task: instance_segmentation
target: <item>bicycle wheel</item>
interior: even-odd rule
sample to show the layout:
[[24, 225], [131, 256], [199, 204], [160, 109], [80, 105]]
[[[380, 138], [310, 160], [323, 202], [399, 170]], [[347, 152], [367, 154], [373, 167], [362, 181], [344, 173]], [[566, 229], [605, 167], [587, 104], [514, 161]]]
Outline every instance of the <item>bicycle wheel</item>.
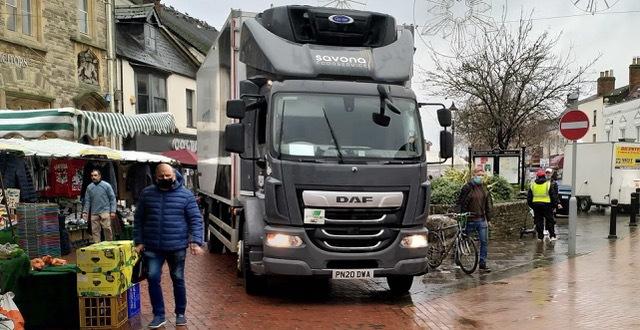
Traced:
[[430, 232], [429, 237], [429, 244], [427, 250], [427, 255], [428, 265], [432, 270], [440, 266], [445, 256], [445, 247], [441, 235], [431, 234]]
[[456, 244], [456, 262], [466, 274], [472, 274], [476, 269], [478, 265], [479, 259], [478, 251], [473, 241], [468, 235], [462, 235], [458, 237]]

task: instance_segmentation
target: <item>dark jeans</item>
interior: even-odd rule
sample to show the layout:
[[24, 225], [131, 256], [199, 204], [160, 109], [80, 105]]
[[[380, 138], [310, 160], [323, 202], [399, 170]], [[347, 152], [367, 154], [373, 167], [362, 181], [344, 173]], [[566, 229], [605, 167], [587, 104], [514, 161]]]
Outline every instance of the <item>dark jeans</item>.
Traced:
[[545, 222], [546, 224], [546, 228], [549, 232], [549, 237], [556, 237], [555, 230], [555, 221], [553, 215], [553, 210], [551, 204], [537, 203], [533, 204], [534, 217], [534, 221], [538, 238], [543, 240], [544, 236]]
[[169, 266], [170, 274], [172, 280], [175, 300], [175, 314], [185, 314], [186, 306], [187, 302], [186, 297], [186, 288], [184, 276], [184, 270], [186, 254], [186, 249], [175, 251], [156, 251], [144, 250], [144, 258], [148, 265], [148, 288], [154, 316], [165, 318], [165, 312], [164, 303], [161, 285], [161, 276], [165, 260]]
[[486, 220], [482, 219], [482, 220], [471, 221], [467, 221], [466, 227], [465, 231], [467, 235], [471, 235], [472, 233], [477, 232], [479, 237], [480, 245], [480, 264], [486, 264], [486, 262], [488, 251], [488, 225]]

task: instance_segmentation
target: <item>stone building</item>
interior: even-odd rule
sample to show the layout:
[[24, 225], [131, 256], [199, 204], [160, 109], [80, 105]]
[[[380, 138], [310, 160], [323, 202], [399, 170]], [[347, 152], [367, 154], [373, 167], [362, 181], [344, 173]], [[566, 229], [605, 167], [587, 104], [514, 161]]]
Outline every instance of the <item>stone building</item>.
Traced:
[[108, 84], [106, 52], [107, 46], [107, 21], [105, 1], [101, 0], [0, 0], [0, 51], [0, 109], [26, 109], [72, 107], [84, 110], [102, 111], [108, 109]]

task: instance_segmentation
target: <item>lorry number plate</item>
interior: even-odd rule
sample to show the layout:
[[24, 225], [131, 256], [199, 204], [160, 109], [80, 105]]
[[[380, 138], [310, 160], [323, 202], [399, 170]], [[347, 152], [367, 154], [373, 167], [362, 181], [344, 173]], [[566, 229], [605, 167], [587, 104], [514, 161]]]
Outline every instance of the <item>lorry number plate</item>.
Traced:
[[371, 269], [346, 269], [344, 270], [332, 270], [332, 278], [335, 279], [372, 279], [375, 272]]

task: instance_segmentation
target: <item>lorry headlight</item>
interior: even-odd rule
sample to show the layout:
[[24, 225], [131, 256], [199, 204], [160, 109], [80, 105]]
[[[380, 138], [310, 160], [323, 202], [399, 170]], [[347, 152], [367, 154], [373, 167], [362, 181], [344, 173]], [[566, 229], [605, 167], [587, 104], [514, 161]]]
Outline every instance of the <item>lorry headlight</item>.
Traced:
[[416, 234], [412, 235], [406, 236], [401, 240], [400, 246], [404, 248], [422, 248], [427, 247], [428, 243], [427, 238], [427, 234]]
[[281, 248], [293, 248], [302, 246], [303, 242], [301, 238], [296, 235], [292, 235], [281, 233], [266, 233], [266, 245], [270, 247]]

